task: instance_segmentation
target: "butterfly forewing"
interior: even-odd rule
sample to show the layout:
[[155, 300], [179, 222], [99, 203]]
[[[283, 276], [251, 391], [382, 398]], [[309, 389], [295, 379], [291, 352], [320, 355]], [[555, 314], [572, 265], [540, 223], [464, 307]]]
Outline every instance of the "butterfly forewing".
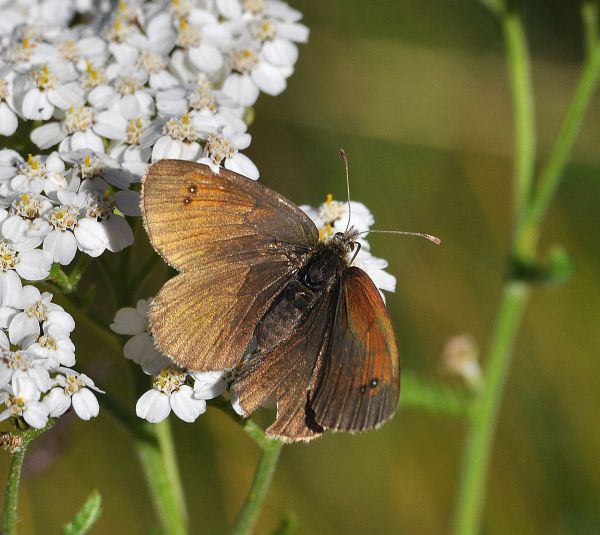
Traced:
[[152, 244], [168, 263], [180, 271], [204, 269], [207, 264], [216, 261], [244, 261], [250, 264], [259, 261], [269, 261], [270, 257], [285, 254], [289, 256], [306, 251], [318, 241], [318, 231], [306, 214], [284, 197], [263, 185], [222, 168], [218, 174], [212, 172], [208, 166], [180, 160], [163, 160], [153, 164], [144, 180], [142, 200], [144, 220]]
[[367, 274], [356, 267], [350, 267], [345, 271], [330, 342], [318, 374], [316, 388], [309, 401], [317, 421], [323, 428], [344, 431], [358, 431], [376, 427], [390, 418], [397, 408], [399, 396], [399, 362], [397, 346], [392, 324], [379, 292]]

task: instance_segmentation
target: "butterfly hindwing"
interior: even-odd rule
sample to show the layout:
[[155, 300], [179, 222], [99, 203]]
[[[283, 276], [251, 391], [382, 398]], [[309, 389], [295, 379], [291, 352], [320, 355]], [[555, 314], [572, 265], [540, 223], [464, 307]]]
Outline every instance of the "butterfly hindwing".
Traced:
[[181, 366], [200, 371], [220, 370], [236, 366], [252, 338], [255, 326], [280, 290], [293, 274], [285, 260], [274, 260], [258, 266], [250, 266], [243, 263], [217, 263], [196, 272], [183, 272], [167, 282], [153, 300], [150, 312], [150, 327], [158, 347]]
[[317, 372], [316, 387], [310, 398], [310, 405], [315, 414], [315, 419], [323, 428], [341, 431], [359, 431], [377, 427], [389, 419], [396, 410], [399, 398], [400, 376], [398, 350], [392, 324], [381, 296], [369, 276], [359, 268], [350, 267], [343, 273], [341, 290], [337, 306], [336, 316], [327, 350], [324, 355], [323, 364]]
[[244, 412], [250, 414], [271, 398], [275, 399], [277, 406], [277, 419], [266, 431], [267, 436], [288, 442], [295, 441], [308, 441], [319, 436], [323, 430], [315, 421], [308, 400], [315, 372], [320, 365], [332, 326], [338, 290], [337, 285], [329, 291], [322, 293], [316, 302], [305, 314], [302, 320], [290, 336], [269, 350], [253, 354], [242, 364], [240, 372], [231, 388]]

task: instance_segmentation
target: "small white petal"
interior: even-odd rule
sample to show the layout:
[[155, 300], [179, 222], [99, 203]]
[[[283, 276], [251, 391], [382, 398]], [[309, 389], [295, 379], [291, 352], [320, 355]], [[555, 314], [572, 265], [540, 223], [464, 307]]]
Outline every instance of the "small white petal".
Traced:
[[255, 164], [245, 155], [237, 152], [234, 156], [225, 160], [225, 167], [228, 169], [245, 176], [253, 180], [257, 180], [259, 177], [259, 172]]
[[19, 306], [21, 301], [22, 285], [20, 277], [13, 271], [12, 270], [5, 272], [0, 272], [0, 306]]
[[211, 73], [218, 71], [223, 65], [223, 56], [216, 47], [207, 44], [203, 44], [199, 47], [190, 48], [188, 53], [189, 55], [190, 62], [201, 71]]
[[247, 415], [245, 411], [243, 409], [240, 402], [239, 397], [236, 392], [232, 388], [231, 393], [230, 401], [234, 411], [241, 416], [246, 417]]
[[31, 140], [41, 149], [46, 149], [51, 147], [64, 140], [66, 133], [63, 129], [61, 123], [55, 122], [50, 123], [38, 127], [33, 130], [30, 135]]
[[189, 423], [193, 422], [202, 414], [206, 411], [206, 402], [202, 399], [195, 399], [193, 396], [193, 389], [187, 385], [183, 385], [171, 395], [170, 402], [171, 407], [175, 413], [180, 419]]
[[20, 397], [26, 400], [35, 400], [39, 399], [40, 393], [35, 381], [31, 378], [21, 373], [20, 375], [15, 374], [13, 377], [12, 384], [13, 392], [16, 397]]
[[23, 417], [26, 423], [32, 427], [39, 429], [43, 428], [47, 424], [48, 418], [48, 409], [43, 403], [35, 401], [27, 402], [27, 407], [23, 413]]
[[11, 136], [16, 130], [18, 126], [18, 120], [16, 115], [12, 109], [4, 102], [0, 102], [0, 135], [7, 136]]
[[194, 397], [198, 399], [212, 399], [220, 395], [225, 391], [227, 384], [223, 376], [223, 371], [212, 371], [208, 372], [192, 373], [194, 380], [194, 384], [193, 388], [194, 392]]
[[48, 252], [54, 261], [64, 265], [69, 265], [75, 256], [77, 249], [77, 241], [73, 233], [69, 231], [53, 230], [45, 237], [43, 244], [43, 250]]
[[107, 108], [116, 102], [119, 98], [119, 96], [115, 90], [110, 86], [106, 85], [102, 85], [95, 88], [90, 92], [87, 98], [89, 103], [95, 108], [99, 110]]
[[266, 42], [263, 47], [262, 53], [266, 61], [276, 66], [293, 66], [296, 62], [298, 58], [298, 47], [293, 43], [285, 39], [276, 38], [272, 41]]
[[286, 80], [280, 69], [263, 61], [252, 71], [251, 75], [253, 82], [257, 85], [260, 90], [269, 95], [276, 96], [285, 90], [286, 86]]
[[80, 250], [93, 257], [96, 257], [103, 253], [107, 246], [108, 242], [105, 231], [101, 224], [97, 221], [89, 218], [82, 218], [79, 222], [74, 232]]
[[49, 416], [54, 417], [58, 417], [65, 413], [71, 407], [71, 400], [70, 396], [66, 394], [63, 388], [55, 387], [50, 390], [44, 397], [42, 402], [45, 404], [49, 412]]
[[127, 121], [123, 116], [110, 112], [106, 111], [98, 114], [94, 127], [94, 131], [98, 134], [109, 139], [124, 139], [126, 134], [127, 126]]
[[51, 310], [47, 315], [47, 319], [43, 325], [44, 332], [52, 336], [59, 337], [66, 336], [73, 331], [75, 327], [75, 323], [73, 318], [70, 314], [63, 310]]
[[24, 312], [22, 312], [15, 315], [9, 326], [9, 335], [11, 343], [23, 347], [27, 347], [36, 341], [40, 334], [40, 324], [36, 317], [31, 317]]
[[147, 329], [147, 318], [139, 313], [135, 308], [129, 307], [125, 307], [117, 311], [113, 322], [110, 326], [111, 330], [119, 334], [130, 335], [141, 334]]
[[245, 107], [252, 106], [257, 100], [259, 93], [259, 89], [248, 75], [242, 75], [234, 73], [227, 77], [223, 85], [222, 89], [224, 93], [238, 103]]
[[104, 220], [101, 224], [105, 232], [107, 243], [106, 248], [112, 252], [118, 252], [133, 244], [134, 240], [134, 234], [129, 224], [123, 217], [116, 215], [112, 215], [108, 219]]
[[21, 109], [24, 117], [28, 119], [45, 121], [51, 118], [54, 111], [54, 106], [48, 100], [46, 92], [42, 92], [37, 88], [31, 88], [25, 95], [22, 104]]
[[35, 249], [30, 251], [25, 251], [20, 254], [20, 259], [16, 269], [17, 273], [23, 278], [27, 280], [37, 281], [46, 278], [49, 274], [52, 262], [52, 258], [50, 254], [45, 251], [39, 249]]
[[83, 105], [83, 90], [78, 83], [74, 82], [60, 86], [54, 91], [49, 93], [48, 99], [52, 104], [60, 109], [65, 110], [69, 109], [71, 107], [79, 106]]
[[136, 412], [137, 416], [146, 420], [152, 423], [157, 423], [165, 419], [171, 411], [171, 407], [168, 394], [152, 389], [143, 394], [136, 403]]
[[87, 388], [81, 389], [72, 396], [72, 401], [73, 409], [80, 418], [84, 420], [88, 420], [99, 415], [99, 404], [97, 399], [93, 393]]
[[76, 152], [82, 150], [89, 150], [101, 154], [105, 152], [104, 144], [101, 137], [89, 128], [88, 130], [75, 132], [70, 136], [64, 139], [59, 145], [59, 152], [63, 153]]

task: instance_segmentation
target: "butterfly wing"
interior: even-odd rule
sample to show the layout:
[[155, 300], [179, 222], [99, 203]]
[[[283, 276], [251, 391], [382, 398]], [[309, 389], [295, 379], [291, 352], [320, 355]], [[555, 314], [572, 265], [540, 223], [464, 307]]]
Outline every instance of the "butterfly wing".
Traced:
[[240, 371], [231, 388], [241, 408], [246, 415], [251, 414], [273, 396], [277, 403], [277, 419], [265, 432], [268, 437], [277, 438], [286, 442], [299, 441], [308, 441], [317, 437], [322, 433], [323, 428], [315, 422], [313, 413], [308, 401], [310, 387], [327, 345], [333, 323], [338, 291], [337, 285], [330, 291], [323, 293], [311, 309], [307, 311], [296, 329], [290, 336], [268, 351], [258, 352], [249, 357], [242, 365]]
[[151, 166], [143, 182], [142, 207], [144, 222], [153, 246], [169, 265], [182, 272], [203, 269], [209, 263], [227, 260], [252, 263], [269, 262], [275, 256], [290, 256], [306, 250], [318, 241], [318, 232], [314, 224], [306, 214], [286, 198], [260, 183], [224, 169], [217, 174], [212, 172], [208, 166], [181, 160], [161, 160]]
[[187, 161], [163, 160], [152, 165], [143, 183], [142, 208], [145, 224], [152, 244], [168, 263], [182, 273], [164, 285], [153, 301], [150, 314], [150, 326], [158, 347], [180, 365], [196, 370], [216, 370], [235, 366], [251, 340], [255, 326], [279, 292], [304, 263], [308, 253], [318, 240], [318, 231], [310, 219], [291, 202], [263, 185], [226, 170], [214, 173], [206, 166]]
[[398, 350], [392, 324], [381, 296], [369, 276], [359, 268], [350, 267], [344, 273], [330, 341], [321, 366], [317, 373], [316, 387], [310, 401], [316, 422], [324, 428], [341, 431], [359, 431], [377, 427], [393, 415], [398, 405], [400, 385], [400, 374]]
[[287, 262], [276, 260], [253, 267], [243, 262], [227, 263], [216, 262], [202, 270], [181, 273], [167, 282], [152, 301], [150, 312], [150, 326], [156, 342], [161, 349], [181, 366], [200, 371], [222, 370], [236, 365], [251, 341], [256, 324], [263, 315], [273, 299], [293, 274]]

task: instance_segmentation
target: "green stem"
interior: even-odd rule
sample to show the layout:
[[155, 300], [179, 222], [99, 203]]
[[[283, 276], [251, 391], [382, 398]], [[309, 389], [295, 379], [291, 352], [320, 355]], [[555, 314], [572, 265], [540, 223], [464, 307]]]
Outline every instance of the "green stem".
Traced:
[[49, 429], [54, 425], [54, 420], [50, 420], [44, 428], [40, 429], [30, 429], [18, 434], [22, 442], [19, 448], [12, 453], [10, 461], [4, 495], [4, 507], [2, 515], [2, 526], [1, 533], [4, 535], [17, 535], [19, 487], [24, 459], [29, 445], [33, 440]]
[[53, 264], [49, 276], [49, 280], [57, 286], [64, 294], [69, 294], [75, 291], [84, 273], [92, 259], [89, 255], [81, 253], [72, 271], [67, 275], [59, 264]]
[[146, 478], [151, 497], [161, 528], [161, 532], [165, 535], [185, 535], [188, 531], [188, 519], [185, 504], [184, 495], [180, 478], [170, 426], [168, 419], [157, 424], [143, 423], [145, 439], [140, 433], [135, 434], [136, 447]]
[[263, 450], [262, 455], [254, 475], [253, 481], [245, 502], [242, 507], [239, 513], [234, 526], [231, 531], [231, 535], [247, 535], [251, 534], [260, 514], [270, 486], [281, 451], [283, 444], [277, 440], [269, 440], [264, 437], [264, 431], [256, 432], [258, 426], [249, 420], [246, 425], [246, 429], [249, 435], [257, 441]]
[[586, 54], [589, 55], [593, 52], [598, 41], [598, 18], [599, 14], [598, 9], [598, 0], [584, 0], [581, 6], [581, 14], [584, 30], [584, 42]]
[[586, 59], [577, 85], [561, 128], [548, 160], [541, 172], [535, 194], [526, 213], [520, 233], [517, 245], [517, 253], [522, 257], [537, 245], [538, 229], [546, 213], [559, 184], [566, 165], [570, 158], [575, 141], [579, 133], [584, 116], [597, 85], [600, 72], [600, 45], [597, 41]]
[[459, 535], [470, 535], [478, 533], [485, 494], [486, 479], [492, 444], [504, 387], [509, 370], [515, 341], [530, 292], [530, 287], [523, 282], [507, 282], [504, 288], [488, 356], [485, 387], [479, 400], [473, 408], [469, 422], [468, 436], [464, 450], [458, 500], [457, 504], [455, 533]]
[[9, 466], [8, 476], [5, 489], [4, 506], [2, 521], [2, 534], [12, 535], [17, 533], [18, 509], [19, 486], [24, 459], [27, 451], [27, 445], [23, 445], [21, 448], [12, 454]]
[[527, 203], [534, 177], [536, 142], [534, 100], [530, 61], [525, 28], [522, 19], [516, 11], [509, 10], [502, 16], [501, 23], [507, 54], [507, 66], [510, 79], [514, 118], [514, 201], [516, 221], [515, 227]]
[[[524, 191], [525, 162], [530, 162], [533, 141], [524, 139], [528, 128], [519, 127], [519, 115], [523, 113], [522, 105], [531, 98], [529, 84], [512, 83], [513, 92], [523, 93], [513, 96], [516, 146], [515, 163], [515, 190], [522, 193], [515, 196], [515, 220], [517, 224], [509, 258], [512, 263], [503, 287], [501, 301], [488, 352], [484, 389], [469, 416], [469, 425], [463, 454], [461, 474], [455, 517], [455, 533], [459, 535], [473, 535], [479, 532], [485, 495], [486, 479], [498, 416], [515, 342], [531, 290], [531, 284], [517, 279], [520, 266], [524, 263], [537, 263], [537, 242], [544, 216], [555, 193], [569, 158], [585, 112], [598, 81], [600, 70], [600, 47], [596, 33], [597, 21], [583, 20], [589, 48], [584, 67], [562, 126], [547, 163], [542, 170], [534, 189], [530, 182], [527, 187], [531, 192]], [[524, 31], [522, 23], [508, 19], [517, 16], [505, 7], [499, 12], [504, 29], [509, 64], [528, 62]], [[513, 31], [507, 31], [507, 26], [514, 25]], [[524, 200], [520, 196], [526, 192]], [[535, 134], [531, 129], [529, 135]]]

